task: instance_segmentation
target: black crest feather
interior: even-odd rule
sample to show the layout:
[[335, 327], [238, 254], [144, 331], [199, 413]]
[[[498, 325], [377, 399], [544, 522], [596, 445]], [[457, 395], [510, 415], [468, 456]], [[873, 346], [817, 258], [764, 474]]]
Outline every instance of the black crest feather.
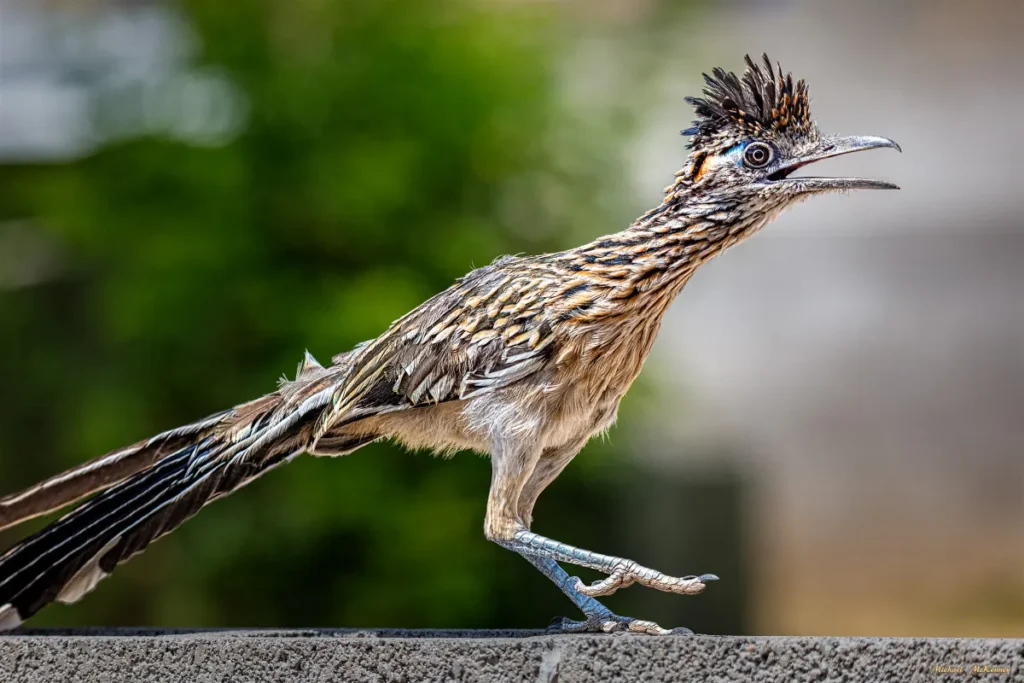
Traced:
[[704, 77], [706, 84], [701, 97], [687, 97], [686, 101], [694, 106], [698, 117], [692, 128], [683, 131], [683, 135], [692, 135], [691, 147], [700, 145], [731, 129], [739, 129], [741, 133], [756, 136], [769, 132], [792, 135], [809, 132], [813, 126], [810, 116], [808, 88], [804, 80], [794, 82], [792, 74], [784, 74], [780, 65], [774, 67], [765, 53], [761, 65], [755, 63], [748, 54], [745, 58], [747, 68], [742, 77], [718, 67]]

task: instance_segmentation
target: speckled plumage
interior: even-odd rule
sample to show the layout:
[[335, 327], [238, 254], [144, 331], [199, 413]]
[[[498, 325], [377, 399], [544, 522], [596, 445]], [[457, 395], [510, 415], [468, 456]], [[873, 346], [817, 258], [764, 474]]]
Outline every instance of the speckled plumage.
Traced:
[[[124, 561], [210, 503], [301, 452], [339, 457], [380, 438], [446, 453], [468, 448], [491, 455], [493, 474], [484, 527], [488, 538], [524, 556], [554, 581], [587, 616], [584, 622], [564, 622], [565, 630], [629, 630], [666, 634], [657, 624], [614, 615], [593, 598], [634, 583], [684, 595], [700, 592], [713, 575], [674, 578], [622, 558], [599, 555], [530, 532], [535, 500], [592, 436], [606, 430], [652, 347], [666, 309], [699, 266], [759, 230], [785, 208], [815, 193], [859, 187], [890, 187], [875, 180], [788, 178], [792, 171], [819, 158], [896, 143], [879, 138], [837, 138], [820, 135], [810, 118], [806, 85], [774, 72], [766, 56], [763, 69], [749, 59], [743, 78], [715, 69], [702, 98], [692, 100], [698, 115], [690, 155], [660, 204], [626, 229], [561, 253], [502, 258], [469, 274], [392, 324], [381, 336], [334, 358], [326, 368], [306, 354], [295, 377], [271, 394], [108, 455], [0, 501], [0, 529], [99, 492], [93, 498], [0, 557], [0, 627], [16, 625], [52, 600], [75, 601]], [[566, 573], [558, 561], [600, 569], [609, 577], [588, 587]], [[769, 162], [754, 169], [745, 150], [756, 142]]]

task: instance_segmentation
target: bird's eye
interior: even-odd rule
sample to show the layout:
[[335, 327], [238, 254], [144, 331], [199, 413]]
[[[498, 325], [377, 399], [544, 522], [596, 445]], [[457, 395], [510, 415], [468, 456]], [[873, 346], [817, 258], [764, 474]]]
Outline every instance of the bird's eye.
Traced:
[[745, 165], [751, 168], [758, 169], [765, 167], [772, 161], [774, 155], [773, 150], [768, 144], [757, 142], [747, 145], [744, 151], [744, 161]]

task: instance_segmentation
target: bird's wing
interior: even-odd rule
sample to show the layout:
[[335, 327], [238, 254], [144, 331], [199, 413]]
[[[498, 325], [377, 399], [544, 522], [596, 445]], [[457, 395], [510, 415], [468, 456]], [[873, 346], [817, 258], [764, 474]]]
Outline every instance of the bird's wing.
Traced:
[[489, 266], [475, 270], [395, 323], [380, 337], [361, 349], [359, 357], [352, 361], [352, 369], [333, 397], [333, 410], [321, 427], [325, 429], [373, 414], [467, 398], [506, 387], [544, 368], [558, 350], [553, 317], [546, 306], [551, 290], [560, 286], [560, 278], [546, 269], [524, 267], [519, 260], [506, 257]]

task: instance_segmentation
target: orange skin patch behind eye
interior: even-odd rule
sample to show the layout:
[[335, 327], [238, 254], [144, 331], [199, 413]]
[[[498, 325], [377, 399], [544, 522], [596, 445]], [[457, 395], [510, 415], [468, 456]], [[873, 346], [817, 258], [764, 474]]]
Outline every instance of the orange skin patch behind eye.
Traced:
[[693, 182], [698, 182], [702, 177], [705, 173], [707, 169], [707, 165], [708, 155], [704, 155], [698, 160], [693, 177]]

